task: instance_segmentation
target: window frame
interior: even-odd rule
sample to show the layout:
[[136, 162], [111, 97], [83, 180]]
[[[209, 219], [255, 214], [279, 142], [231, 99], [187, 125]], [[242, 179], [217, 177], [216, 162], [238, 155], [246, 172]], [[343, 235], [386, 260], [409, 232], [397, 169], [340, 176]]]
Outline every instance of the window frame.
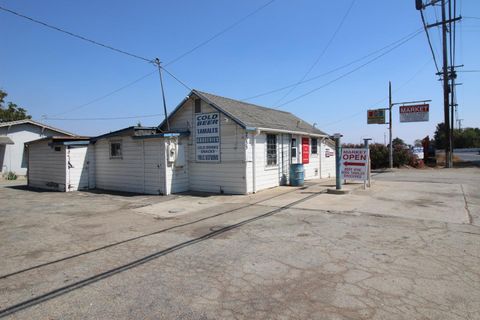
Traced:
[[[266, 152], [266, 167], [278, 167], [278, 156], [277, 135], [272, 133], [270, 134], [266, 134], [265, 148]], [[274, 153], [275, 157], [273, 158], [274, 162], [271, 161], [271, 156], [273, 153], [271, 152], [272, 145], [274, 148]], [[272, 142], [270, 138], [274, 137], [274, 144], [272, 144]]]
[[290, 147], [290, 154], [292, 159], [297, 159], [298, 153], [297, 139], [295, 138], [291, 138]]
[[[110, 140], [109, 143], [109, 153], [110, 159], [123, 159], [123, 144], [122, 140]], [[120, 154], [118, 155], [113, 155], [112, 152], [112, 145], [114, 144], [118, 144], [119, 146], [119, 150], [118, 148]]]
[[[314, 155], [312, 154], [318, 155], [318, 138], [311, 137], [310, 140], [310, 146], [311, 154]], [[314, 150], [314, 145], [313, 141], [315, 140], [315, 153]]]
[[198, 99], [194, 99], [194, 114], [202, 113], [201, 100], [200, 98], [196, 98]]

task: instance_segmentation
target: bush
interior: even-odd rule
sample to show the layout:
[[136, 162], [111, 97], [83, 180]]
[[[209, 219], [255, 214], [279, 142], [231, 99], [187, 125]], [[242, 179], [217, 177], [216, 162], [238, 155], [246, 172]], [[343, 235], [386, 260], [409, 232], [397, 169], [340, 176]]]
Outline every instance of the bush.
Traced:
[[6, 180], [15, 180], [17, 179], [17, 175], [14, 172], [10, 171], [9, 171], [6, 176], [6, 178], [5, 176]]
[[[382, 144], [370, 144], [370, 153], [371, 165], [372, 169], [389, 168], [389, 151], [388, 147]], [[393, 167], [400, 167], [405, 165], [409, 165], [415, 167], [421, 166], [418, 160], [413, 154], [410, 149], [404, 148], [406, 147], [399, 145], [395, 145], [393, 151]]]

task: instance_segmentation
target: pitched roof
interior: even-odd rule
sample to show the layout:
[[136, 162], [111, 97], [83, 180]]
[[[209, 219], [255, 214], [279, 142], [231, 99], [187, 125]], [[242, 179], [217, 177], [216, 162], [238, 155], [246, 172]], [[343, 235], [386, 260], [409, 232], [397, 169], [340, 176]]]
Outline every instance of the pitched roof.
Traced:
[[204, 92], [192, 89], [192, 93], [210, 104], [215, 108], [224, 113], [245, 128], [254, 128], [278, 130], [293, 132], [300, 132], [309, 134], [322, 135], [328, 136], [327, 134], [289, 112], [274, 109], [260, 106]]
[[30, 119], [25, 119], [21, 120], [4, 122], [0, 122], [0, 127], [13, 126], [13, 125], [30, 124], [43, 128], [49, 129], [50, 130], [55, 131], [64, 135], [70, 136], [74, 136], [76, 135], [67, 131], [50, 126]]

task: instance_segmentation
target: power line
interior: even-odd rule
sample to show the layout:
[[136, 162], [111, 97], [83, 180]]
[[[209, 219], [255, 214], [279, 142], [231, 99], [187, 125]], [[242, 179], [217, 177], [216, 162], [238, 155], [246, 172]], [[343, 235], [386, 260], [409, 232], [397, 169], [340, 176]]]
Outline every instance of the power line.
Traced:
[[262, 10], [277, 0], [270, 0], [245, 16], [241, 18], [235, 22], [214, 35], [188, 50], [165, 64], [165, 66], [171, 65], [172, 64], [183, 58], [198, 49], [232, 29], [244, 21], [257, 13]]
[[[335, 72], [361, 61], [382, 51], [406, 39], [422, 30], [423, 28], [417, 30], [381, 48], [371, 52], [357, 59], [351, 61], [345, 64], [330, 70], [326, 72], [310, 78], [300, 82], [299, 84], [302, 84], [310, 82], [319, 78]], [[282, 91], [297, 85], [297, 82], [275, 89], [269, 90], [269, 91], [258, 94], [241, 99], [241, 101], [245, 101], [250, 100]]]
[[60, 32], [79, 39], [110, 50], [141, 60], [147, 62], [151, 63], [153, 59], [150, 59], [119, 49], [113, 47], [85, 37], [63, 29], [49, 24], [14, 11], [1, 6], [0, 5], [0, 10], [7, 12], [22, 18], [43, 26]]
[[[424, 64], [407, 80], [403, 83], [395, 90], [393, 90], [393, 92], [397, 92], [402, 90], [405, 87], [419, 75], [423, 70], [430, 62], [430, 59], [428, 59], [425, 64]], [[342, 122], [345, 120], [353, 118], [361, 114], [365, 114], [365, 110], [363, 110], [350, 115], [349, 115], [345, 117], [345, 116], [338, 120], [324, 124], [321, 125], [322, 128], [325, 127], [338, 123]], [[368, 105], [377, 105], [382, 102], [383, 102], [389, 98], [387, 97], [381, 99], [374, 103]]]
[[320, 60], [324, 55], [336, 37], [341, 28], [346, 20], [346, 19], [350, 12], [356, 0], [352, 0], [349, 7], [348, 8], [334, 32], [325, 46], [319, 55], [314, 62], [307, 70], [296, 84], [287, 92], [279, 99], [274, 103], [276, 105], [286, 98], [291, 93], [295, 90], [300, 83], [306, 78], [318, 63]]
[[[127, 88], [131, 86], [152, 75], [158, 71], [154, 70], [127, 84], [121, 87], [101, 96], [97, 98], [93, 99], [88, 102], [78, 106], [72, 108], [57, 114], [53, 115], [53, 117], [55, 117], [78, 110], [111, 96], [118, 92]], [[49, 119], [48, 115], [43, 119]]]
[[86, 118], [47, 118], [47, 120], [52, 120], [71, 121], [87, 121], [108, 120], [116, 120], [129, 119], [146, 118], [164, 116], [164, 114], [151, 114], [149, 115], [138, 115], [134, 116], [114, 117], [106, 117]]
[[423, 10], [420, 10], [421, 18], [422, 22], [427, 38], [428, 42], [435, 65], [438, 74], [440, 72], [439, 69], [436, 58], [435, 54], [430, 37], [425, 19], [423, 12]]
[[279, 108], [283, 106], [291, 103], [311, 94], [349, 75], [355, 72], [373, 62], [377, 60], [399, 47], [415, 37], [422, 32], [418, 30], [418, 32], [381, 54], [371, 59], [357, 67], [322, 85], [307, 92], [288, 101], [276, 107]]

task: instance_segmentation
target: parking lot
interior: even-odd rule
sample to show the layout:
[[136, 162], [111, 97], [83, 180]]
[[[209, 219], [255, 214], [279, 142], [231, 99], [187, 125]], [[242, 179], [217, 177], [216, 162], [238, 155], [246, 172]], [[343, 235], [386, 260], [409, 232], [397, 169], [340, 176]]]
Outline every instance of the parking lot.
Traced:
[[347, 186], [354, 191], [347, 195], [330, 195], [325, 192], [333, 181], [313, 181], [304, 188], [281, 187], [246, 196], [194, 195], [153, 196], [91, 192], [56, 193], [31, 190], [21, 183], [2, 183], [0, 190], [0, 317], [15, 319], [451, 319], [480, 319], [480, 168], [401, 170], [376, 174], [370, 191], [355, 185]]

